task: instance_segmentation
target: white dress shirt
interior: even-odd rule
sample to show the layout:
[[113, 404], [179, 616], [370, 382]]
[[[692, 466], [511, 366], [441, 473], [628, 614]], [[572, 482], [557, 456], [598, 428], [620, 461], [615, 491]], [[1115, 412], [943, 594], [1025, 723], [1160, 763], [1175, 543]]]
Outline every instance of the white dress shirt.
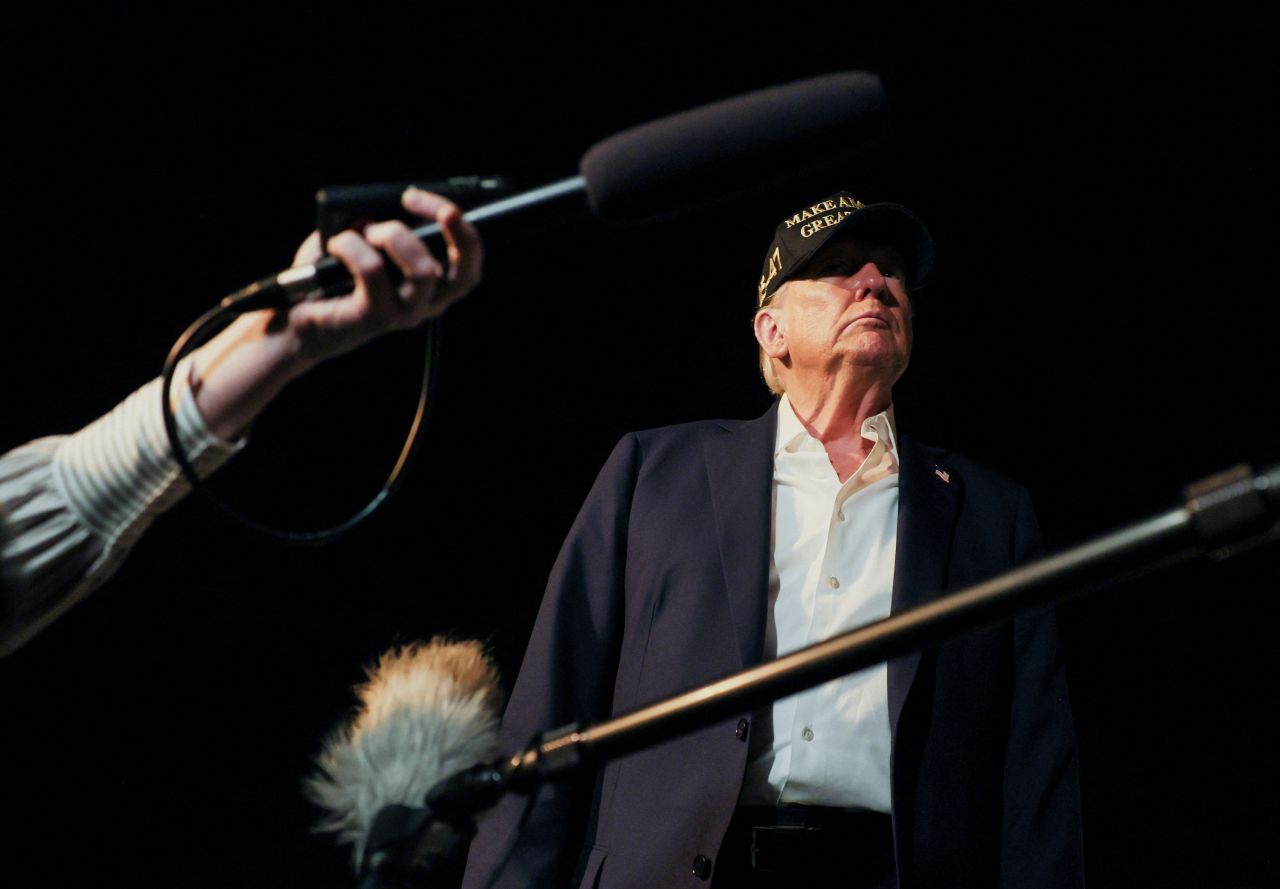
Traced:
[[[891, 408], [864, 421], [861, 434], [876, 444], [857, 471], [841, 484], [822, 443], [808, 434], [784, 394], [778, 409], [778, 431], [774, 454], [773, 537], [765, 654], [782, 655], [890, 615], [897, 537], [898, 495], [898, 456]], [[890, 736], [886, 668], [883, 664], [776, 702], [770, 710], [757, 715], [752, 731], [752, 747], [740, 802], [747, 805], [809, 804], [890, 812]]]

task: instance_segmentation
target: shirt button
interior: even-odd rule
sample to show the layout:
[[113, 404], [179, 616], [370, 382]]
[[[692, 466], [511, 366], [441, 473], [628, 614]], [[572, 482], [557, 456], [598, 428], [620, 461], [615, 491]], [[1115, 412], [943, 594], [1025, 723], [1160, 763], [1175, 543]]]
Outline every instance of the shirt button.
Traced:
[[840, 584], [839, 580], [833, 576], [828, 578], [828, 585], [833, 589], [839, 588]]
[[806, 726], [803, 730], [801, 734], [802, 738], [807, 742], [812, 741], [814, 737], [814, 733], [811, 728]]

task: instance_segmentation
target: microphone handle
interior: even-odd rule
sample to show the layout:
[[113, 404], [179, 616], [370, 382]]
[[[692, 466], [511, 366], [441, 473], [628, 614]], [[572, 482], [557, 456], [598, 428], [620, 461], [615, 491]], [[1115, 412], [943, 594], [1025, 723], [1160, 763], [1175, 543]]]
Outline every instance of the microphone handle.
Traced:
[[[327, 256], [315, 263], [301, 266], [259, 280], [224, 299], [221, 306], [239, 311], [251, 311], [263, 308], [284, 308], [306, 299], [323, 299], [349, 293], [355, 284], [345, 266], [335, 257]], [[463, 214], [464, 218], [477, 225], [529, 210], [577, 194], [585, 194], [585, 179], [581, 176], [575, 176], [472, 209]], [[444, 237], [439, 223], [431, 222], [412, 230], [436, 256], [444, 256]], [[404, 279], [395, 263], [386, 261], [386, 273], [394, 285]]]

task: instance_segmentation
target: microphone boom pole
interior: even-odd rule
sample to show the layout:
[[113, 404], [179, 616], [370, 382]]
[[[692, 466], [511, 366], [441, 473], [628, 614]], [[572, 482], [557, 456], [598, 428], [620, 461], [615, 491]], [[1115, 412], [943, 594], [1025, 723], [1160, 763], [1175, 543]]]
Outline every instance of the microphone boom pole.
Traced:
[[535, 744], [504, 761], [476, 767], [442, 783], [428, 797], [429, 804], [444, 808], [491, 807], [506, 790], [529, 792], [542, 783], [672, 739], [858, 670], [936, 645], [966, 631], [1008, 620], [1022, 612], [1063, 601], [1194, 558], [1209, 550], [1227, 557], [1252, 546], [1280, 539], [1280, 463], [1256, 475], [1243, 465], [1186, 487], [1183, 506], [920, 606], [585, 729], [573, 724], [544, 734]]
[[[591, 147], [580, 159], [578, 175], [470, 210], [463, 215], [472, 223], [491, 221], [582, 194], [594, 216], [609, 222], [652, 222], [841, 164], [875, 147], [884, 135], [886, 121], [884, 88], [879, 78], [870, 72], [845, 71], [769, 87], [670, 115], [610, 136]], [[322, 298], [350, 292], [352, 281], [344, 266], [332, 257], [261, 279], [224, 299], [220, 305], [240, 311], [285, 307], [304, 299]], [[413, 231], [423, 241], [441, 238], [439, 225], [428, 224]]]

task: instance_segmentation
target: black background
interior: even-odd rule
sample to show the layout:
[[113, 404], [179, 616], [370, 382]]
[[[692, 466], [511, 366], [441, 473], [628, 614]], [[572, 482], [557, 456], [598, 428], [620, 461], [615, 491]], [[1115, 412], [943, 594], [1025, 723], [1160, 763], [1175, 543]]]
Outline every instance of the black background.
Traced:
[[[857, 67], [879, 72], [889, 93], [894, 132], [881, 154], [803, 192], [768, 192], [656, 226], [615, 230], [589, 221], [490, 248], [485, 284], [448, 316], [433, 420], [413, 475], [387, 512], [342, 545], [296, 552], [248, 539], [190, 501], [159, 522], [112, 582], [0, 667], [3, 723], [4, 872], [58, 886], [122, 877], [134, 885], [349, 886], [344, 853], [307, 831], [317, 817], [299, 791], [325, 733], [347, 715], [362, 667], [389, 645], [447, 631], [488, 639], [509, 679], [514, 674], [553, 555], [600, 464], [623, 431], [708, 416], [753, 416], [768, 405], [748, 328], [761, 256], [777, 218], [837, 188], [912, 205], [931, 225], [942, 253], [918, 315], [915, 359], [895, 398], [902, 428], [992, 464], [1031, 488], [1052, 549], [1172, 506], [1183, 484], [1239, 462], [1277, 459], [1275, 255], [1275, 34], [1259, 18], [1216, 7], [1214, 19], [1119, 20], [1113, 11], [859, 14], [795, 7], [747, 17], [618, 6], [610, 28], [567, 13], [289, 7], [270, 13], [160, 13], [122, 5], [9, 16], [4, 32], [6, 289], [0, 348], [6, 407], [0, 449], [88, 422], [157, 372], [167, 347], [189, 321], [228, 291], [286, 264], [312, 223], [314, 189], [327, 184], [497, 172], [534, 186], [573, 174], [582, 151], [608, 134], [673, 111], [798, 77]], [[1280, 574], [1274, 545], [1222, 565], [1201, 563], [1067, 605], [1064, 631], [1085, 772], [1088, 866], [1095, 886], [1270, 885], [1280, 882], [1277, 731], [1266, 723], [1280, 691], [1272, 619]], [[297, 383], [256, 425], [247, 449], [219, 478], [217, 488], [265, 519], [307, 527], [343, 518], [372, 494], [398, 449], [415, 399], [419, 340], [401, 334]]]

